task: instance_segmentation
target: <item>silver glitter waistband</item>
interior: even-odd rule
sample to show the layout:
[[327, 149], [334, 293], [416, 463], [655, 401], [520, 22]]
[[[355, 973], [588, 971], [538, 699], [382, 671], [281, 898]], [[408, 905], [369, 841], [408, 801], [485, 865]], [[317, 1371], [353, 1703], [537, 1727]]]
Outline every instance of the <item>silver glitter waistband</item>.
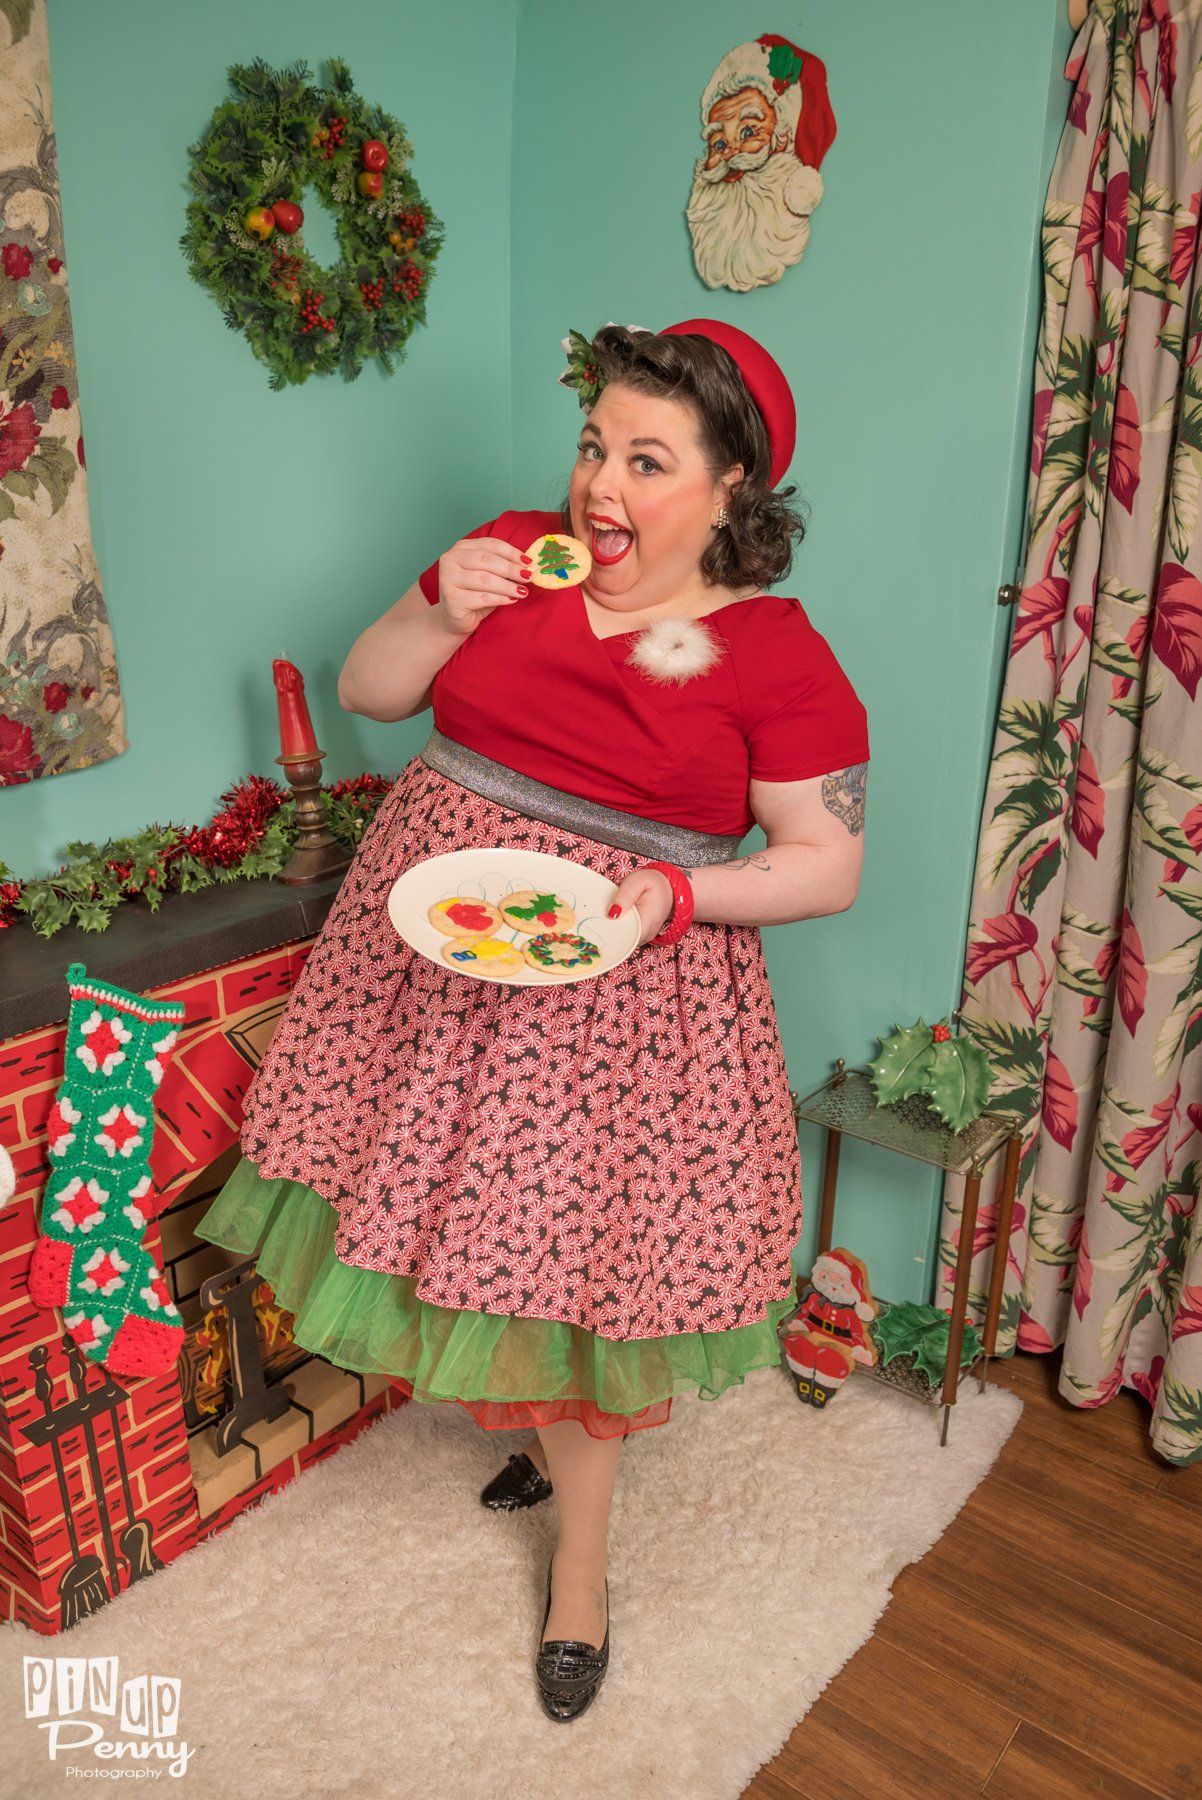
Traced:
[[649, 860], [666, 860], [685, 868], [720, 863], [734, 856], [744, 834], [717, 835], [674, 824], [653, 821], [553, 787], [452, 740], [433, 726], [429, 740], [419, 753], [429, 766], [464, 787], [528, 817], [631, 852]]

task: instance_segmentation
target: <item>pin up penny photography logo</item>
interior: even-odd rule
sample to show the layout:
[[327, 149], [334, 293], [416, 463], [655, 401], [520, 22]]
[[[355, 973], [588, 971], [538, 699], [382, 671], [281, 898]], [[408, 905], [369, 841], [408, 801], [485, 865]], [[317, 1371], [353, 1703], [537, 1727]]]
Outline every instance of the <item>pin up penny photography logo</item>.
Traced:
[[105, 1779], [158, 1779], [165, 1772], [176, 1778], [183, 1775], [195, 1750], [179, 1737], [181, 1682], [177, 1677], [143, 1675], [119, 1681], [118, 1657], [23, 1657], [25, 1716], [47, 1734], [49, 1761], [64, 1764], [64, 1775]]

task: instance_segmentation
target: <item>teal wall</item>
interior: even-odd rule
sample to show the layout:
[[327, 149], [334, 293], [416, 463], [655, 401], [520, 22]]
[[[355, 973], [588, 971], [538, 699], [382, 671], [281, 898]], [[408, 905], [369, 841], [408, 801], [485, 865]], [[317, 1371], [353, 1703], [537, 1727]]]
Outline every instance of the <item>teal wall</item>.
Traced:
[[[508, 380], [510, 163], [516, 0], [450, 0], [436, 9], [371, 0], [207, 0], [200, 6], [145, 0], [49, 0], [51, 73], [94, 544], [113, 629], [130, 749], [101, 765], [0, 792], [0, 856], [25, 878], [57, 866], [70, 839], [100, 841], [151, 821], [205, 822], [223, 789], [250, 770], [280, 776], [272, 659], [284, 652], [303, 670], [328, 779], [373, 768], [395, 773], [422, 740], [421, 724], [381, 725], [341, 711], [335, 679], [352, 641], [471, 520], [504, 506], [512, 486]], [[279, 68], [303, 58], [317, 77], [329, 53], [344, 57], [360, 91], [400, 118], [415, 146], [414, 176], [447, 233], [430, 292], [429, 315], [391, 379], [372, 365], [353, 383], [318, 378], [281, 392], [188, 271], [178, 241], [185, 224], [187, 150], [227, 92], [226, 67], [261, 56]]]
[[[692, 0], [688, 8], [612, 0], [587, 40], [588, 89], [567, 72], [583, 41], [565, 27], [562, 0], [524, 0], [519, 17], [512, 257], [514, 467], [523, 504], [554, 505], [581, 420], [574, 397], [555, 384], [569, 327], [588, 332], [610, 319], [656, 329], [681, 318], [713, 315], [759, 336], [786, 369], [798, 403], [798, 445], [790, 474], [809, 510], [810, 529], [780, 592], [797, 594], [844, 664], [868, 707], [871, 745], [864, 877], [850, 912], [764, 931], [764, 940], [793, 1087], [803, 1096], [827, 1077], [837, 1056], [861, 1065], [895, 1023], [939, 1019], [957, 1004], [976, 835], [1009, 616], [995, 600], [1018, 555], [1038, 294], [1038, 218], [1070, 90], [1061, 73], [1072, 40], [1062, 0], [922, 0], [922, 5], [813, 0], [802, 20], [720, 0]], [[826, 188], [803, 260], [778, 283], [744, 295], [704, 287], [693, 267], [684, 210], [700, 139], [699, 97], [722, 53], [770, 29], [823, 56], [839, 132], [822, 165]], [[892, 1298], [929, 1298], [941, 1186], [933, 1169], [847, 1139], [841, 1159], [835, 1238], [866, 1256], [877, 1289]], [[809, 1125], [801, 1133], [808, 1220], [796, 1264], [808, 1268], [816, 1242], [823, 1134]], [[573, 220], [569, 255], [550, 255], [550, 223]]]
[[[799, 402], [799, 440], [792, 470], [812, 523], [788, 581], [845, 664], [868, 706], [872, 744], [864, 882], [851, 912], [764, 932], [792, 1082], [803, 1095], [827, 1076], [835, 1055], [862, 1064], [893, 1024], [940, 1017], [957, 1003], [975, 838], [1010, 619], [995, 598], [1019, 558], [1038, 288], [1038, 216], [1069, 93], [1061, 71], [1071, 43], [1062, 0], [924, 0], [922, 7], [814, 0], [802, 21], [711, 0], [657, 6], [610, 0], [603, 13], [555, 0], [466, 0], [438, 9], [343, 0], [335, 16], [307, 0], [221, 0], [190, 10], [137, 0], [50, 0], [52, 74], [96, 549], [116, 636], [132, 748], [112, 763], [0, 794], [0, 854], [26, 877], [51, 866], [70, 837], [100, 838], [156, 819], [204, 820], [222, 786], [249, 769], [277, 772], [271, 658], [284, 651], [304, 669], [329, 775], [398, 769], [423, 739], [428, 719], [382, 727], [341, 713], [333, 687], [348, 645], [451, 540], [505, 505], [553, 505], [571, 464], [580, 412], [557, 377], [564, 334], [614, 319], [656, 327], [698, 313], [730, 320], [762, 338], [787, 370]], [[344, 55], [360, 87], [402, 119], [416, 145], [415, 174], [448, 231], [429, 316], [398, 373], [277, 393], [182, 265], [184, 153], [222, 92], [225, 65], [259, 55], [278, 63]], [[769, 28], [824, 56], [838, 128], [806, 257], [777, 284], [743, 296], [705, 288], [693, 270], [684, 210], [698, 138], [698, 96], [721, 54]], [[926, 1298], [933, 1264], [939, 1188], [933, 1171], [848, 1141], [842, 1158], [837, 1236], [867, 1256], [877, 1289], [896, 1298]], [[802, 1133], [809, 1216], [797, 1266], [808, 1263], [816, 1228], [822, 1139]]]

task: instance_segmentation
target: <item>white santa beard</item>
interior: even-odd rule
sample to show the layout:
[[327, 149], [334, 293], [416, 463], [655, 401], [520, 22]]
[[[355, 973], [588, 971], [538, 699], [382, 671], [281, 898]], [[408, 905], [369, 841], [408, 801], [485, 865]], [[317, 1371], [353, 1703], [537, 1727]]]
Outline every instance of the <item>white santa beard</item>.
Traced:
[[740, 292], [778, 280], [786, 268], [800, 260], [808, 241], [809, 219], [790, 210], [783, 195], [798, 164], [791, 151], [772, 153], [759, 168], [746, 170], [739, 181], [706, 181], [702, 175], [696, 176], [686, 213], [692, 236], [695, 261], [700, 277], [711, 287], [724, 286]]

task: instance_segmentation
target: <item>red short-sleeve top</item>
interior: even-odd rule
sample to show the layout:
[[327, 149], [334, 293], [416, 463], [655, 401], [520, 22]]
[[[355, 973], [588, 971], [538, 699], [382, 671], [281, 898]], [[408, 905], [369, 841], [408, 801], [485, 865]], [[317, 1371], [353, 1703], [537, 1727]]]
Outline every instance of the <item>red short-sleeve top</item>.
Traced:
[[[433, 722], [446, 736], [513, 769], [565, 791], [651, 819], [713, 833], [742, 835], [756, 823], [749, 802], [749, 779], [795, 782], [869, 760], [866, 710], [830, 647], [795, 598], [765, 594], [726, 604], [705, 617], [721, 652], [709, 669], [677, 685], [654, 681], [628, 660], [637, 630], [600, 639], [590, 625], [581, 588], [556, 590], [531, 587], [529, 597], [492, 611], [454, 651], [432, 682]], [[525, 551], [542, 534], [563, 529], [558, 512], [509, 510], [465, 535], [499, 537]], [[418, 584], [430, 605], [439, 599], [437, 560], [421, 573]]]

